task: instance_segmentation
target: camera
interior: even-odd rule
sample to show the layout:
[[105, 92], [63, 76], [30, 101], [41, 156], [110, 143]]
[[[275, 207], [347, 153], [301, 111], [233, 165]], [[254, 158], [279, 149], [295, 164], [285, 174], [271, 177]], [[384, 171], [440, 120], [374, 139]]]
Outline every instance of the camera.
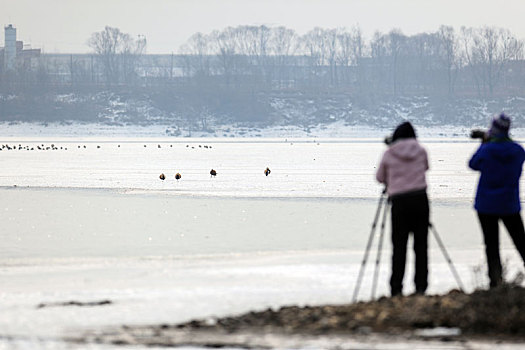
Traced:
[[470, 134], [470, 138], [475, 139], [479, 139], [483, 141], [481, 142], [485, 142], [488, 138], [488, 135], [486, 131], [479, 129], [473, 129]]

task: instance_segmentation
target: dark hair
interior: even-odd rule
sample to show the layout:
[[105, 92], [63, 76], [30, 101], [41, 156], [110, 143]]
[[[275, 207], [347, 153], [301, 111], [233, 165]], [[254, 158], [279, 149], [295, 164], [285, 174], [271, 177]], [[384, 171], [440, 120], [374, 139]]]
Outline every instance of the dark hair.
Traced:
[[395, 130], [392, 137], [392, 142], [393, 142], [400, 139], [415, 138], [416, 138], [415, 130], [414, 129], [411, 123], [407, 121], [399, 125]]

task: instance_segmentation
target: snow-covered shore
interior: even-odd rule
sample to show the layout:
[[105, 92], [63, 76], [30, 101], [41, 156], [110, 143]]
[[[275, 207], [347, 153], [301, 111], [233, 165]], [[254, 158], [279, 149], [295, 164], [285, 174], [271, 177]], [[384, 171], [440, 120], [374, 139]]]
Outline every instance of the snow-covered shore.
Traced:
[[[391, 134], [393, 130], [389, 127], [380, 128], [367, 125], [350, 125], [342, 121], [338, 121], [326, 124], [321, 124], [307, 129], [297, 126], [270, 126], [262, 128], [234, 125], [224, 125], [215, 128], [213, 132], [195, 131], [190, 132], [184, 131], [178, 136], [173, 136], [173, 126], [169, 124], [154, 124], [145, 126], [135, 125], [111, 125], [98, 123], [71, 122], [40, 123], [36, 122], [0, 122], [0, 138], [6, 140], [13, 138], [31, 137], [36, 138], [118, 138], [122, 139], [129, 138], [165, 138], [169, 140], [199, 138], [212, 138], [218, 140], [234, 140], [241, 143], [243, 139], [277, 139], [281, 140], [304, 139], [308, 140], [369, 138], [382, 140], [385, 136]], [[419, 137], [427, 138], [446, 139], [468, 140], [470, 131], [476, 127], [483, 129], [484, 125], [476, 125], [472, 127], [461, 127], [450, 125], [427, 127], [414, 123]], [[512, 128], [512, 135], [517, 138], [525, 138], [525, 128]]]

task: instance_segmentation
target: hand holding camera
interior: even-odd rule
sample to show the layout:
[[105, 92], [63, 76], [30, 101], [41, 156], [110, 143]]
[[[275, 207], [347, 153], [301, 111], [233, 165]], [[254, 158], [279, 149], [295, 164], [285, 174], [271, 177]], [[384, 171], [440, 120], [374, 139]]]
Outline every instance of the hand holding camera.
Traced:
[[470, 138], [475, 139], [479, 139], [483, 142], [486, 142], [488, 139], [488, 132], [480, 129], [473, 129], [470, 134]]

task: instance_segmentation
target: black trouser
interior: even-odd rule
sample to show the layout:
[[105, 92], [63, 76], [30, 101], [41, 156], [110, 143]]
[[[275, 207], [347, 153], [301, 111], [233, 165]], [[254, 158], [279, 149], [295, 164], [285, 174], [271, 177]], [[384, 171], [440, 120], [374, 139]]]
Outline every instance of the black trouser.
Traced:
[[392, 273], [390, 281], [391, 291], [392, 296], [401, 294], [403, 286], [403, 281], [405, 270], [408, 237], [410, 232], [413, 232], [414, 241], [415, 263], [415, 274], [414, 279], [417, 293], [424, 293], [428, 285], [427, 279], [428, 273], [428, 258], [427, 249], [429, 218], [429, 205], [426, 192], [421, 191], [414, 194], [406, 194], [392, 197], [392, 241], [393, 245], [392, 266]]
[[478, 213], [479, 220], [483, 231], [488, 268], [488, 273], [491, 287], [495, 287], [502, 282], [502, 269], [499, 250], [499, 219], [502, 220], [512, 239], [516, 247], [525, 263], [525, 233], [522, 219], [520, 213], [509, 215], [499, 215]]

